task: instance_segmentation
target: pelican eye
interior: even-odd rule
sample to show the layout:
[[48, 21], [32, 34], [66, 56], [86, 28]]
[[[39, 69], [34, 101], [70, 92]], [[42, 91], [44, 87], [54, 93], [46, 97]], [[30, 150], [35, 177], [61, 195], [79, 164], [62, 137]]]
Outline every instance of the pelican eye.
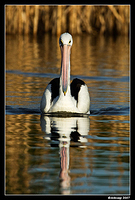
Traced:
[[71, 42], [71, 40], [69, 40], [69, 45]]
[[63, 41], [61, 39], [61, 43], [63, 46]]

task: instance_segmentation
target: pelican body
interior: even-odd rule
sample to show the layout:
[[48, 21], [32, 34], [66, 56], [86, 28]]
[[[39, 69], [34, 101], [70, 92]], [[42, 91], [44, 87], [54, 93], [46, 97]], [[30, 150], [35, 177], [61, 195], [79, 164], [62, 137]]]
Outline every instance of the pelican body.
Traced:
[[73, 80], [70, 85], [70, 55], [71, 49], [73, 42], [72, 36], [68, 33], [64, 33], [60, 36], [59, 43], [61, 51], [61, 68], [60, 77], [52, 80], [51, 81], [47, 86], [43, 94], [40, 105], [40, 109], [42, 113], [52, 113], [50, 114], [62, 112], [63, 113], [73, 113], [90, 114], [90, 98], [87, 85], [84, 82], [84, 81], [77, 78], [73, 79]]

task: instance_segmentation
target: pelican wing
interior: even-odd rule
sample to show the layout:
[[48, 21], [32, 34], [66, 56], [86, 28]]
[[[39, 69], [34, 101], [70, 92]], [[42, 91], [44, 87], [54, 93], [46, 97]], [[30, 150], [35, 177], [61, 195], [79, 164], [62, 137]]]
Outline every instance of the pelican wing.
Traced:
[[56, 78], [52, 80], [51, 81], [47, 86], [43, 94], [40, 105], [40, 109], [42, 113], [47, 113], [49, 110], [52, 104], [54, 99], [58, 96], [59, 96], [59, 78]]
[[90, 103], [90, 98], [87, 85], [86, 86], [85, 82], [77, 78], [73, 80], [70, 86], [71, 90], [71, 92], [72, 98], [73, 96], [76, 101], [76, 105], [79, 110], [83, 113], [89, 113]]

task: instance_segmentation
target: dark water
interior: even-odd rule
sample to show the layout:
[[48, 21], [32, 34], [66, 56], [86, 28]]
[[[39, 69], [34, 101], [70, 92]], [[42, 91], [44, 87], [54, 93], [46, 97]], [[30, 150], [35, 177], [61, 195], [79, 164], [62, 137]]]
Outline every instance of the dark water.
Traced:
[[130, 101], [129, 94], [130, 90], [129, 77], [130, 72], [129, 61], [129, 45], [127, 37], [108, 38], [102, 37], [95, 38], [87, 35], [81, 36], [73, 36], [74, 43], [72, 48], [71, 57], [71, 80], [75, 77], [83, 79], [88, 86], [91, 98], [90, 116], [86, 117], [73, 117], [41, 116], [39, 107], [42, 94], [49, 81], [53, 78], [59, 76], [61, 55], [58, 43], [58, 38], [54, 36], [45, 35], [45, 37], [37, 38], [33, 38], [18, 36], [15, 37], [11, 36], [6, 36], [6, 107], [5, 148], [6, 152], [5, 161], [6, 166], [5, 171], [5, 193], [8, 194], [100, 194], [130, 194], [130, 119], [129, 115], [130, 111]]

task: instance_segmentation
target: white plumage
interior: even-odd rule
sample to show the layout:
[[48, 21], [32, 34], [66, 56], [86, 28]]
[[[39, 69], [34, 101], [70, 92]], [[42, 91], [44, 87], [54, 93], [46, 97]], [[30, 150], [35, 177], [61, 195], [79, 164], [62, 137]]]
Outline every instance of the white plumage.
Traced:
[[59, 42], [61, 50], [62, 59], [61, 60], [61, 67], [60, 78], [56, 78], [51, 81], [46, 88], [44, 92], [41, 100], [40, 107], [42, 113], [54, 113], [61, 112], [76, 113], [89, 114], [90, 112], [90, 98], [87, 85], [82, 80], [78, 79], [77, 78], [73, 80], [71, 84], [70, 83], [70, 52], [73, 41], [72, 37], [69, 33], [65, 33], [60, 36]]

